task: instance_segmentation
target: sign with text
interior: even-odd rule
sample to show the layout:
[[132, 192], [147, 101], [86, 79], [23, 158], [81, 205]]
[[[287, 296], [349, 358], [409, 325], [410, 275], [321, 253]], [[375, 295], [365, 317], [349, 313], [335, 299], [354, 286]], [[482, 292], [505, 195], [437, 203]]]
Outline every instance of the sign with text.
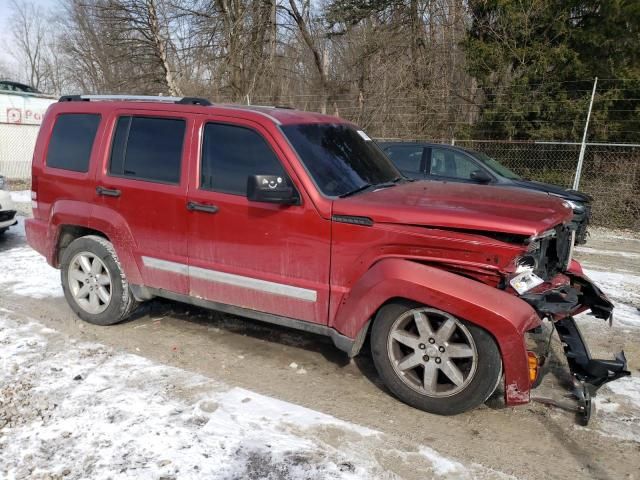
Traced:
[[4, 92], [0, 91], [0, 123], [16, 124], [39, 125], [41, 124], [44, 114], [49, 105], [56, 102], [56, 99], [51, 98], [44, 96], [40, 96], [10, 92]]

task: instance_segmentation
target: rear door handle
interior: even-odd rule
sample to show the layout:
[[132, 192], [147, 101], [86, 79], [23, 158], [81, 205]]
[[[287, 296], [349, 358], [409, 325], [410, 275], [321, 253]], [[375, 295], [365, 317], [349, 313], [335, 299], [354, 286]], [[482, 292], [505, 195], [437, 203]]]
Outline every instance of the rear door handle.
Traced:
[[190, 211], [198, 211], [207, 213], [214, 214], [218, 212], [218, 207], [214, 205], [203, 204], [191, 201], [187, 202], [187, 209]]
[[99, 186], [95, 188], [98, 195], [114, 197], [120, 197], [121, 195], [121, 191], [117, 189], [111, 189], [100, 186]]

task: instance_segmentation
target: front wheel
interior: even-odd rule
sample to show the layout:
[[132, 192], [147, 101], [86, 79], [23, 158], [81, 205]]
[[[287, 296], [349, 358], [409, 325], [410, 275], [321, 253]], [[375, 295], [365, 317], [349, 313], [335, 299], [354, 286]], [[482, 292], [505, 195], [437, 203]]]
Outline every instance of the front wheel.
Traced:
[[402, 401], [416, 408], [432, 413], [443, 415], [452, 415], [464, 412], [484, 403], [495, 390], [502, 375], [502, 365], [500, 352], [492, 336], [486, 331], [446, 312], [424, 306], [398, 302], [384, 305], [376, 315], [371, 334], [372, 355], [376, 367], [385, 385]]

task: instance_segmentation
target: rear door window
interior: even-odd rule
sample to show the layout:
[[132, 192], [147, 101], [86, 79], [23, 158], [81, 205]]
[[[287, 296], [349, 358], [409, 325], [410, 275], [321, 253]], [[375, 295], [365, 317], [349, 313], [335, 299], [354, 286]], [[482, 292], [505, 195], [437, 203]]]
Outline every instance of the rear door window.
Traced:
[[97, 130], [100, 122], [100, 114], [75, 114], [62, 114], [57, 117], [52, 133], [47, 152], [46, 163], [48, 167], [84, 173], [88, 171], [91, 153]]
[[201, 180], [200, 185], [202, 189], [238, 195], [246, 195], [248, 176], [253, 175], [271, 175], [286, 176], [285, 172], [278, 159], [263, 137], [255, 131], [248, 128], [228, 124], [206, 123], [204, 133], [201, 166]]
[[181, 119], [154, 117], [123, 116], [118, 119], [113, 140], [109, 169], [110, 175], [159, 183], [180, 184], [180, 177], [182, 154], [186, 125], [185, 120]]

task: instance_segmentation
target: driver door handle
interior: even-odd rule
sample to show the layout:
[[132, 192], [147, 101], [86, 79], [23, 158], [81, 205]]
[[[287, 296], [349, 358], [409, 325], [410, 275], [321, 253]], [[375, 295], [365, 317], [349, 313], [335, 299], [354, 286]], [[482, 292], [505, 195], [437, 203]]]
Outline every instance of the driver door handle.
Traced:
[[214, 205], [204, 204], [191, 201], [187, 201], [187, 209], [190, 211], [198, 211], [211, 214], [214, 214], [218, 212], [218, 207]]
[[117, 189], [114, 189], [106, 188], [102, 186], [98, 186], [97, 188], [96, 186], [96, 192], [97, 194], [102, 196], [119, 197], [121, 196], [121, 191]]

